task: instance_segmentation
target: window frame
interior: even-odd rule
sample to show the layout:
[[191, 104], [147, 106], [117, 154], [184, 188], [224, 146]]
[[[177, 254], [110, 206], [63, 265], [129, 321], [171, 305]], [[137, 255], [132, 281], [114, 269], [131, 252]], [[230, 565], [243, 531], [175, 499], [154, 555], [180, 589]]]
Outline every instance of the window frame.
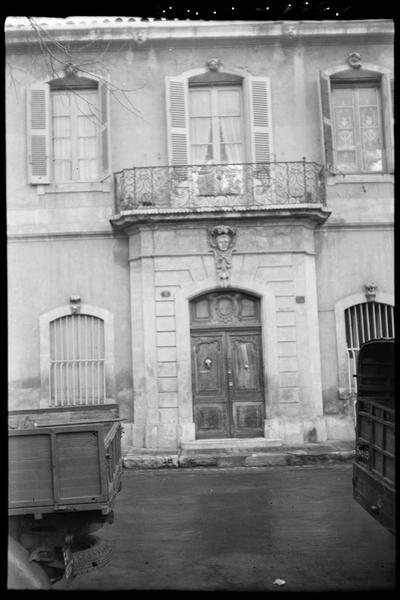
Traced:
[[[344, 175], [353, 174], [371, 174], [376, 173], [381, 174], [387, 172], [386, 166], [387, 160], [385, 149], [386, 148], [383, 126], [381, 88], [380, 81], [376, 79], [371, 81], [367, 80], [359, 81], [353, 79], [345, 80], [331, 79], [331, 91], [333, 100], [334, 90], [343, 89], [350, 89], [355, 92], [352, 96], [353, 101], [354, 125], [353, 129], [355, 134], [354, 145], [354, 150], [356, 157], [357, 170], [351, 171], [343, 171]], [[378, 170], [367, 170], [363, 168], [363, 152], [361, 136], [359, 90], [366, 87], [377, 89], [377, 100], [378, 124], [380, 139], [380, 144], [379, 148], [381, 152], [382, 169]], [[332, 125], [334, 166], [342, 172], [337, 165], [337, 152], [344, 149], [338, 149], [336, 134], [337, 136], [337, 128], [335, 125], [335, 107], [333, 107], [332, 114]]]
[[[337, 301], [334, 306], [336, 331], [337, 371], [337, 376], [339, 397], [343, 399], [348, 398], [351, 393], [348, 384], [348, 371], [347, 362], [348, 350], [346, 334], [345, 317], [345, 310], [356, 305], [366, 303], [366, 294], [358, 293], [343, 298]], [[393, 308], [395, 305], [393, 295], [387, 293], [376, 291], [375, 303], [387, 304]]]
[[[110, 120], [110, 96], [109, 77], [91, 74], [90, 78], [79, 75], [67, 76], [61, 73], [55, 75], [55, 79], [33, 83], [27, 90], [27, 140], [28, 162], [28, 184], [36, 186], [38, 194], [75, 191], [110, 191], [112, 183], [111, 178], [111, 143]], [[100, 119], [99, 130], [96, 136], [97, 166], [97, 175], [95, 179], [87, 179], [55, 180], [53, 174], [53, 167], [51, 90], [58, 91], [62, 89], [68, 91], [97, 88], [97, 105]], [[42, 115], [42, 120], [46, 122], [37, 133], [43, 140], [46, 156], [45, 160], [47, 165], [44, 174], [37, 175], [33, 173], [33, 157], [32, 140], [36, 132], [33, 128], [33, 119], [34, 119], [32, 102], [33, 92], [43, 94], [43, 102], [40, 108]], [[44, 156], [40, 157], [44, 161]]]
[[[100, 177], [100, 166], [102, 158], [101, 153], [101, 132], [96, 128], [95, 142], [96, 148], [96, 175], [92, 178], [74, 177], [74, 173], [79, 173], [79, 162], [81, 158], [79, 151], [79, 144], [78, 121], [80, 116], [76, 101], [70, 101], [69, 111], [70, 125], [70, 133], [69, 138], [71, 145], [70, 159], [71, 163], [71, 179], [66, 179], [56, 178], [55, 173], [54, 129], [53, 124], [55, 115], [53, 101], [55, 94], [60, 93], [71, 95], [79, 92], [72, 88], [67, 88], [63, 89], [50, 89], [50, 182], [59, 184], [88, 183], [99, 181]], [[97, 103], [96, 110], [99, 111], [99, 91], [96, 87], [96, 99]], [[81, 88], [79, 91], [85, 92], [94, 91], [94, 88]]]
[[[202, 84], [191, 84], [189, 79], [188, 91], [189, 95], [188, 111], [189, 127], [189, 131], [191, 131], [191, 119], [196, 117], [191, 116], [190, 107], [190, 95], [193, 90], [207, 90], [210, 94], [210, 108], [211, 114], [207, 118], [211, 119], [212, 142], [212, 146], [214, 158], [212, 160], [212, 164], [236, 164], [234, 163], [225, 163], [221, 158], [221, 149], [222, 143], [219, 136], [219, 128], [221, 116], [218, 112], [218, 92], [223, 89], [226, 90], [234, 90], [239, 92], [240, 116], [240, 141], [242, 158], [239, 162], [240, 165], [246, 162], [248, 141], [246, 137], [246, 129], [244, 125], [244, 109], [243, 88], [242, 84], [225, 82], [219, 83], [207, 83], [206, 81]], [[189, 151], [190, 161], [192, 165], [193, 144], [190, 140]]]
[[[366, 178], [381, 181], [390, 176], [390, 181], [394, 171], [394, 124], [392, 90], [393, 74], [390, 69], [372, 63], [363, 63], [361, 69], [353, 69], [347, 64], [338, 65], [319, 71], [319, 102], [321, 114], [321, 136], [324, 154], [324, 161], [328, 174], [336, 176], [335, 182], [346, 181], [362, 181]], [[378, 81], [380, 87], [383, 148], [383, 171], [353, 172], [342, 174], [336, 169], [334, 162], [333, 131], [332, 82], [339, 80], [348, 83], [352, 81], [360, 84], [368, 79]], [[328, 185], [331, 183], [328, 178]]]
[[[51, 358], [50, 333], [50, 323], [62, 317], [69, 316], [72, 314], [71, 305], [63, 305], [41, 315], [39, 319], [40, 354], [40, 408], [52, 409], [50, 394], [50, 362]], [[80, 314], [84, 314], [101, 319], [104, 324], [104, 362], [105, 384], [105, 399], [104, 403], [115, 403], [114, 350], [114, 322], [112, 313], [106, 309], [87, 304], [80, 304]]]

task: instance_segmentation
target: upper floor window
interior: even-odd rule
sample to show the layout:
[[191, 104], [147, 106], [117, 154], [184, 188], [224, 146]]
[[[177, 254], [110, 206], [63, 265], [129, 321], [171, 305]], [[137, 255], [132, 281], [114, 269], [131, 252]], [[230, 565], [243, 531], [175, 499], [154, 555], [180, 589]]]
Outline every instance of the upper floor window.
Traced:
[[332, 70], [322, 71], [320, 80], [325, 158], [327, 167], [340, 174], [382, 173], [393, 172], [393, 120], [391, 86], [389, 74], [383, 71], [373, 70], [369, 69], [345, 69], [331, 73]]
[[243, 114], [242, 101], [242, 91], [240, 86], [215, 86], [211, 87], [189, 87], [189, 108], [191, 153], [193, 164], [203, 164], [211, 161], [215, 163], [240, 163], [244, 161], [244, 145], [242, 119]]
[[332, 90], [334, 134], [334, 147], [335, 165], [338, 170], [345, 173], [368, 172], [382, 172], [384, 168], [384, 149], [379, 85], [353, 86], [333, 85]]
[[166, 83], [169, 162], [175, 166], [195, 164], [203, 164], [267, 163], [272, 161], [273, 145], [272, 132], [270, 78], [249, 76], [243, 77], [235, 74], [220, 72], [207, 72], [192, 76], [183, 75], [175, 77], [168, 77]]
[[109, 171], [108, 112], [108, 91], [106, 85], [95, 80], [75, 75], [70, 75], [44, 83], [31, 86], [28, 96], [28, 150], [29, 178], [31, 183], [61, 183], [99, 180], [107, 176]]

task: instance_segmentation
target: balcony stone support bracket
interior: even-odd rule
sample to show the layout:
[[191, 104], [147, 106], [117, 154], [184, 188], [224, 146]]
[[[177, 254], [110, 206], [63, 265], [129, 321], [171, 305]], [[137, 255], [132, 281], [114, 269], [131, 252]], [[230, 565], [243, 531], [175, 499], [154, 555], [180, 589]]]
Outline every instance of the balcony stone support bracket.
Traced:
[[209, 244], [214, 255], [216, 272], [219, 282], [222, 287], [228, 287], [230, 274], [232, 253], [236, 251], [234, 247], [237, 233], [235, 229], [225, 225], [219, 225], [208, 231]]

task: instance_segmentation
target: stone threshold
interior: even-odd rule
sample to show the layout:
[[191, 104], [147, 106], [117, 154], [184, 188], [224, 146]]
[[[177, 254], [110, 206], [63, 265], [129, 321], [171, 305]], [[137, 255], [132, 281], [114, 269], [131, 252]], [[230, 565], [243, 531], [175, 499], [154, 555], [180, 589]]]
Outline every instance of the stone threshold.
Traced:
[[[177, 468], [216, 467], [255, 467], [278, 466], [296, 466], [318, 464], [331, 464], [352, 461], [355, 455], [354, 441], [330, 440], [324, 443], [317, 443], [293, 446], [284, 445], [278, 440], [269, 440], [253, 438], [244, 440], [199, 440], [182, 444], [182, 448], [176, 450], [166, 449], [158, 449], [128, 448], [123, 457], [123, 466], [127, 469], [154, 469]], [[268, 445], [268, 442], [275, 442], [275, 445]], [[258, 445], [263, 441], [264, 445]]]

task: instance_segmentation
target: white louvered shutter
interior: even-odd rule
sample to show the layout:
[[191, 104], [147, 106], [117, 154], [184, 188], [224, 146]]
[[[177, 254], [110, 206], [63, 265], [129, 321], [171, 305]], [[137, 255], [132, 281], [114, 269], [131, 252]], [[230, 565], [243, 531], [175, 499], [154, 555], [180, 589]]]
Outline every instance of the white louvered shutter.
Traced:
[[27, 128], [28, 150], [28, 177], [31, 184], [46, 184], [50, 182], [50, 147], [49, 124], [50, 117], [49, 112], [49, 86], [46, 84], [35, 84], [30, 87], [27, 96]]
[[189, 165], [189, 135], [188, 112], [188, 86], [186, 78], [178, 77], [166, 77], [166, 84], [167, 119], [168, 137], [168, 150], [169, 164], [174, 166]]
[[101, 179], [104, 179], [110, 175], [111, 169], [111, 156], [110, 133], [110, 129], [109, 125], [110, 121], [110, 94], [108, 82], [99, 83], [100, 109], [101, 128], [100, 131], [100, 169]]
[[249, 104], [251, 133], [251, 142], [252, 162], [260, 163], [271, 162], [273, 159], [272, 115], [271, 110], [271, 88], [269, 78], [259, 77], [250, 77], [248, 81]]

